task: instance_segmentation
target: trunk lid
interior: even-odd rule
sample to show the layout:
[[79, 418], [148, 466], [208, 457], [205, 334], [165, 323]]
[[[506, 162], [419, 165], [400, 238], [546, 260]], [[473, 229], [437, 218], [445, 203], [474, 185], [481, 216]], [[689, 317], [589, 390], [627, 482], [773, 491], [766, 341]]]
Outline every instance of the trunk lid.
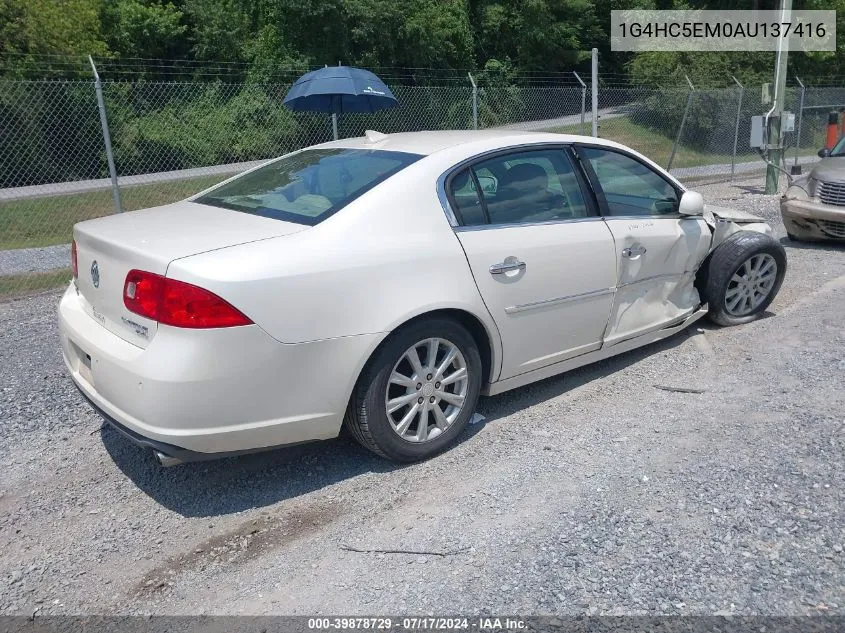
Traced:
[[126, 309], [123, 302], [124, 281], [128, 272], [134, 268], [165, 276], [169, 263], [176, 259], [253, 241], [282, 236], [304, 230], [307, 226], [238, 212], [188, 201], [183, 201], [169, 205], [81, 222], [74, 227], [74, 237], [77, 243], [78, 278], [76, 284], [87, 313], [104, 327], [121, 338], [141, 347], [146, 347], [154, 337], [158, 324]]

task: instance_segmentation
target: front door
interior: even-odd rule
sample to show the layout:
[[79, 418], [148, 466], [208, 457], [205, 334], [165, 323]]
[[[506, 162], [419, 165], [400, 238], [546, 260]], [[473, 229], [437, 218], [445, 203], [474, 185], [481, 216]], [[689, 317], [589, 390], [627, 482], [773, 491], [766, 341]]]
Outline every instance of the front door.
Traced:
[[499, 154], [468, 167], [451, 178], [447, 185], [452, 203], [461, 224], [456, 230], [483, 299], [500, 332], [503, 348], [502, 380], [599, 348], [610, 312], [616, 280], [616, 257], [611, 233], [584, 192], [580, 175], [576, 174], [564, 148], [544, 148]]
[[649, 165], [626, 153], [606, 148], [582, 146], [576, 150], [591, 180], [607, 224], [614, 237], [618, 271], [617, 290], [604, 340], [609, 345], [679, 322], [699, 307], [700, 299], [694, 284], [697, 267], [707, 254], [711, 243], [711, 233], [702, 217], [685, 217], [677, 214], [681, 191]]

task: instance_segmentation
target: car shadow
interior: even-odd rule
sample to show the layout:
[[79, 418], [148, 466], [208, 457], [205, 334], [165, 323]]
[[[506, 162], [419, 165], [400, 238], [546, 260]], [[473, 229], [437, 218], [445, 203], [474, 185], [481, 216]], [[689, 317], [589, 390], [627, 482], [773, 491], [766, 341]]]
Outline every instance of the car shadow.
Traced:
[[786, 248], [790, 248], [804, 250], [831, 251], [845, 251], [845, 241], [836, 241], [832, 240], [824, 241], [794, 241], [787, 237], [783, 237], [778, 241]]
[[[395, 463], [373, 455], [345, 434], [333, 440], [306, 443], [257, 453], [207, 461], [188, 463], [164, 469], [155, 460], [151, 451], [138, 446], [107, 424], [103, 424], [100, 433], [102, 443], [115, 464], [137, 487], [161, 505], [185, 517], [213, 517], [266, 506], [302, 495], [366, 473], [386, 473], [409, 466]], [[484, 424], [473, 424], [460, 436], [459, 443], [467, 441], [483, 429]]]
[[[118, 468], [144, 492], [161, 505], [185, 517], [213, 517], [266, 506], [303, 495], [367, 473], [387, 473], [407, 467], [378, 457], [361, 447], [345, 434], [336, 439], [281, 448], [270, 451], [209, 461], [188, 463], [169, 468], [160, 467], [150, 451], [138, 447], [107, 424], [100, 431], [104, 447]], [[519, 410], [558, 396], [594, 380], [609, 376], [628, 367], [649, 356], [681, 345], [695, 330], [689, 328], [664, 340], [495, 396], [481, 398], [477, 412], [485, 417], [483, 423], [470, 424], [458, 442], [467, 442], [484, 430], [486, 424], [508, 416]], [[709, 329], [709, 325], [700, 320], [695, 326]]]
[[663, 340], [566, 372], [496, 396], [484, 398], [480, 401], [479, 412], [486, 416], [486, 422], [491, 422], [510, 415], [520, 410], [559, 396], [592, 381], [606, 377], [623, 370], [651, 355], [677, 347], [695, 333], [695, 328], [699, 327], [703, 320], [699, 320], [694, 325]]

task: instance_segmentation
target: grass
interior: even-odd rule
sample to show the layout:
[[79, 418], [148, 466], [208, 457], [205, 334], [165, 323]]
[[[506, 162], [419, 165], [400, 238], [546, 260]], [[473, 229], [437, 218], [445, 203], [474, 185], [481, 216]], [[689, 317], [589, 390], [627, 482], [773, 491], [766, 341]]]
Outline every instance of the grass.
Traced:
[[73, 275], [70, 267], [39, 273], [28, 273], [6, 276], [0, 276], [0, 300], [7, 300], [12, 298], [58, 288], [67, 284]]
[[[111, 189], [81, 193], [24, 199], [0, 202], [0, 250], [46, 246], [70, 242], [73, 224], [81, 221], [109, 215], [115, 212]], [[215, 175], [202, 177], [121, 188], [121, 197], [124, 210], [128, 211], [161, 205], [180, 200], [223, 180], [228, 175]]]
[[[626, 145], [638, 151], [664, 167], [668, 164], [671, 155], [674, 139], [652, 129], [636, 123], [626, 116], [600, 120], [599, 136]], [[715, 164], [731, 164], [731, 154], [698, 151], [682, 145], [677, 149], [672, 168], [698, 167]], [[736, 164], [760, 161], [756, 155], [749, 154], [750, 150], [743, 143], [741, 138], [737, 148]], [[544, 131], [570, 134], [583, 134], [581, 123], [552, 128]], [[814, 155], [817, 150], [809, 148], [805, 150], [799, 150], [799, 155]], [[789, 150], [788, 157], [794, 156], [794, 150]], [[590, 129], [589, 123], [585, 126], [588, 134]]]

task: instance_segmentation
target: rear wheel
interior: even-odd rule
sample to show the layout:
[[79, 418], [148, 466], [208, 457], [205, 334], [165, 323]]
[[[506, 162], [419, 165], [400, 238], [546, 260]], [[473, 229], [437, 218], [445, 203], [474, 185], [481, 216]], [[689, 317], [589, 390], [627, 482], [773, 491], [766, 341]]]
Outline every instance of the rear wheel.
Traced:
[[482, 363], [475, 341], [466, 329], [452, 320], [432, 318], [416, 322], [394, 333], [369, 362], [358, 382], [344, 424], [358, 442], [375, 453], [396, 461], [414, 461], [427, 458], [443, 450], [454, 442], [467, 425], [475, 410], [481, 387]]
[[742, 231], [735, 234], [718, 247], [711, 255], [706, 276], [705, 295], [709, 305], [709, 318], [716, 323], [725, 326], [745, 323], [754, 319], [768, 307], [778, 292], [786, 272], [786, 256], [782, 245], [767, 235], [749, 231]]

